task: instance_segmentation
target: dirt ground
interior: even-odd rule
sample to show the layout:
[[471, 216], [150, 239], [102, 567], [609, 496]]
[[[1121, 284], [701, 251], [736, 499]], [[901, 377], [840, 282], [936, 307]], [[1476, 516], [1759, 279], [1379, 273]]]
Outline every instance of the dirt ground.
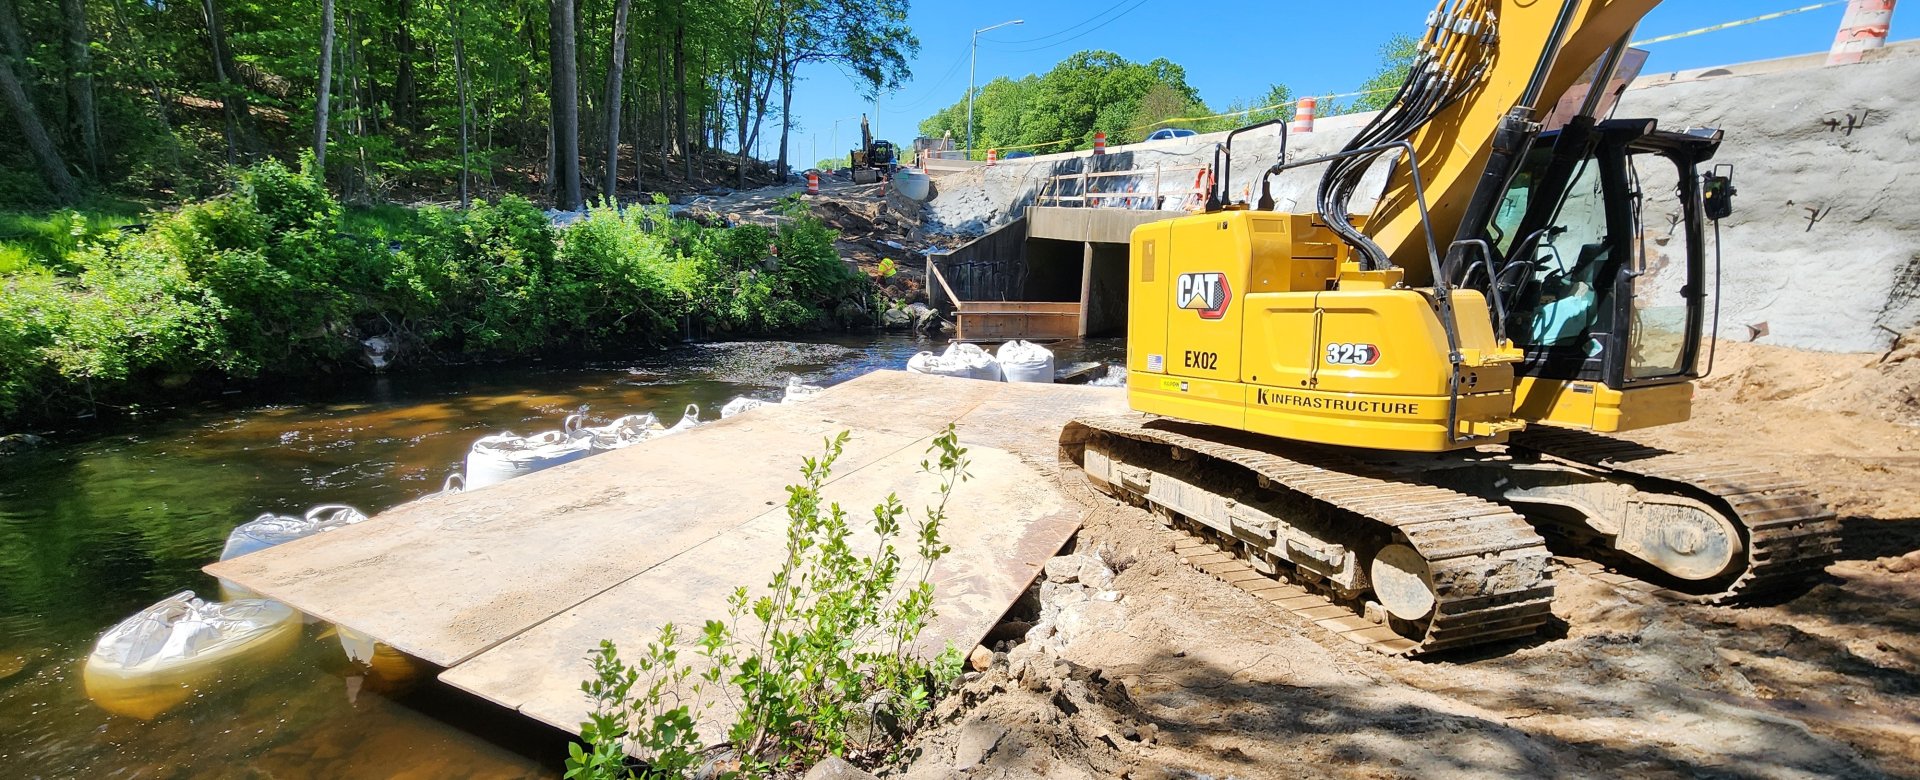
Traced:
[[[819, 195], [804, 196], [812, 214], [841, 234], [836, 246], [842, 257], [857, 266], [865, 275], [875, 275], [883, 259], [892, 259], [897, 273], [882, 282], [891, 297], [901, 302], [924, 301], [925, 251], [938, 248], [951, 248], [967, 240], [963, 237], [927, 233], [922, 227], [922, 205], [893, 193], [886, 193], [880, 184], [854, 185], [844, 173], [822, 177]], [[688, 209], [695, 214], [711, 212], [732, 221], [769, 224], [778, 219], [777, 204], [785, 196], [804, 193], [804, 186], [764, 188], [693, 200]]]
[[1653, 444], [1760, 461], [1807, 480], [1845, 517], [1843, 558], [1808, 593], [1777, 603], [1729, 608], [1677, 604], [1608, 586], [1563, 568], [1556, 572], [1558, 625], [1530, 641], [1437, 660], [1406, 660], [1375, 655], [1180, 563], [1171, 551], [1172, 536], [1141, 512], [1094, 495], [1069, 472], [1062, 485], [1096, 507], [1070, 556], [1056, 560], [1040, 593], [997, 636], [1018, 637], [936, 711], [936, 725], [914, 738], [901, 777], [1161, 778], [1590, 776], [1595, 777], [1920, 777], [1920, 551], [1920, 348], [1911, 334], [1888, 355], [1811, 353], [1747, 344], [1721, 344], [1713, 376], [1699, 384], [1693, 421], [1638, 437]]

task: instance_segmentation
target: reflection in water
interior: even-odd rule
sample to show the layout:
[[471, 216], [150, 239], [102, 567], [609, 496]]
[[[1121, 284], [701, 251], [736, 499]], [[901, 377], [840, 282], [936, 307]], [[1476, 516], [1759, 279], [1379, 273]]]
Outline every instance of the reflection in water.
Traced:
[[[553, 427], [584, 403], [597, 424], [629, 412], [654, 411], [671, 420], [686, 403], [699, 404], [709, 420], [737, 394], [778, 401], [790, 376], [829, 386], [878, 368], [899, 368], [912, 353], [933, 345], [900, 337], [853, 337], [818, 343], [766, 342], [702, 345], [626, 360], [566, 365], [487, 366], [378, 377], [265, 405], [209, 408], [73, 444], [0, 460], [0, 777], [75, 776], [311, 776], [552, 777], [563, 765], [564, 735], [437, 684], [389, 697], [359, 676], [326, 626], [309, 626], [293, 657], [270, 668], [244, 670], [151, 722], [109, 715], [86, 699], [78, 672], [98, 633], [136, 611], [185, 588], [217, 598], [216, 584], [198, 568], [217, 558], [230, 529], [264, 512], [298, 514], [317, 504], [346, 503], [373, 513], [437, 490], [479, 436], [507, 429], [524, 434]], [[1116, 342], [1061, 348], [1059, 361], [1120, 359]]]

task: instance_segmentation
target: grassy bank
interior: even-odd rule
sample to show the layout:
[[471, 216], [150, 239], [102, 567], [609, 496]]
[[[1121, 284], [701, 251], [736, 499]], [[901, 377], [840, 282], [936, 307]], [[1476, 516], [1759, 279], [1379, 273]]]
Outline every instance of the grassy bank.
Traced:
[[776, 230], [758, 226], [711, 228], [669, 217], [665, 206], [594, 210], [587, 218], [559, 230], [530, 202], [515, 196], [463, 210], [387, 208], [350, 214], [311, 176], [269, 161], [237, 172], [228, 193], [166, 213], [94, 219], [58, 216], [9, 244], [9, 266], [0, 269], [0, 423], [47, 419], [99, 407], [132, 408], [164, 402], [196, 385], [360, 370], [367, 338], [383, 338], [403, 363], [504, 358], [663, 343], [689, 328], [744, 335], [847, 325], [835, 312], [868, 311], [869, 283], [837, 258], [832, 230], [799, 212]]

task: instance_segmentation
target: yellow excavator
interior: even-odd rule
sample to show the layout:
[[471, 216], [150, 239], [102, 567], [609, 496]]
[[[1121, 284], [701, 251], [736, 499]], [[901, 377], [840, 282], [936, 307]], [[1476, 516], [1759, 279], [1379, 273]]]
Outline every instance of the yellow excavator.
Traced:
[[[1443, 0], [1432, 14], [1407, 78], [1389, 105], [1333, 156], [1275, 163], [1261, 183], [1296, 167], [1325, 166], [1312, 213], [1276, 213], [1270, 197], [1231, 203], [1223, 172], [1204, 212], [1140, 226], [1131, 234], [1127, 395], [1134, 414], [1074, 420], [1061, 435], [1062, 452], [1099, 488], [1192, 535], [1191, 561], [1380, 652], [1414, 655], [1529, 637], [1550, 619], [1554, 547], [1605, 581], [1696, 602], [1723, 603], [1807, 587], [1835, 556], [1838, 522], [1810, 491], [1763, 468], [1671, 452], [1601, 435], [1681, 422], [1689, 418], [1693, 382], [1711, 370], [1711, 332], [1708, 233], [1731, 211], [1731, 167], [1706, 168], [1722, 139], [1718, 129], [1661, 129], [1653, 119], [1607, 119], [1630, 32], [1658, 0]], [[1367, 215], [1350, 212], [1363, 178], [1375, 166], [1389, 167], [1385, 192]]]

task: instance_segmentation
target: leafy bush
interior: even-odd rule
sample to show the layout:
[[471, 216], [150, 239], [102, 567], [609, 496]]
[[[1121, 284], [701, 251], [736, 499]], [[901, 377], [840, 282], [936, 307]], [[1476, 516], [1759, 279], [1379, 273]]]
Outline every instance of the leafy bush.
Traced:
[[532, 202], [514, 196], [462, 210], [344, 209], [304, 163], [298, 170], [270, 161], [237, 171], [226, 193], [151, 217], [147, 231], [122, 236], [123, 219], [66, 214], [9, 222], [18, 240], [0, 246], [0, 280], [7, 285], [0, 331], [0, 418], [20, 413], [34, 396], [51, 400], [36, 407], [89, 405], [140, 392], [142, 380], [199, 375], [240, 377], [311, 375], [350, 363], [365, 337], [384, 336], [419, 354], [458, 358], [526, 356], [550, 351], [659, 344], [678, 335], [684, 323], [740, 334], [821, 327], [841, 300], [864, 298], [869, 284], [836, 257], [833, 232], [811, 216], [792, 214], [776, 230], [754, 225], [715, 229], [670, 216], [665, 203], [621, 210], [603, 206], [561, 231]]
[[53, 384], [57, 375], [42, 353], [51, 346], [64, 326], [69, 300], [50, 273], [28, 272], [0, 277], [0, 417], [13, 415], [21, 411], [32, 398]]
[[222, 368], [242, 374], [277, 373], [340, 359], [352, 349], [355, 340], [347, 329], [349, 297], [341, 285], [363, 284], [380, 275], [369, 252], [339, 233], [340, 207], [308, 173], [292, 171], [272, 160], [242, 171], [233, 193], [187, 206], [155, 223], [150, 236], [134, 242], [133, 251], [156, 251], [183, 264], [189, 277], [215, 299], [229, 355]]
[[656, 342], [676, 330], [676, 300], [688, 300], [690, 296], [677, 294], [670, 280], [676, 261], [668, 237], [651, 227], [665, 220], [665, 215], [632, 208], [624, 212], [602, 205], [562, 233], [546, 304], [555, 327], [580, 346], [601, 346], [621, 343], [623, 337]]
[[190, 371], [210, 356], [223, 339], [199, 289], [179, 262], [136, 242], [92, 246], [78, 255], [80, 264], [85, 268], [64, 308], [56, 338], [42, 351], [62, 377], [87, 383], [124, 381], [145, 370]]
[[[623, 661], [615, 644], [605, 641], [590, 659], [595, 675], [581, 686], [596, 706], [581, 732], [589, 747], [572, 746], [567, 778], [679, 778], [696, 766], [703, 750], [695, 725], [721, 697], [737, 710], [725, 733], [746, 776], [778, 776], [854, 746], [867, 750], [899, 736], [928, 711], [935, 696], [959, 674], [959, 653], [950, 646], [930, 664], [913, 653], [915, 642], [934, 616], [931, 566], [950, 549], [939, 538], [953, 488], [967, 477], [967, 459], [951, 425], [931, 444], [922, 467], [939, 480], [937, 501], [914, 517], [894, 494], [872, 510], [871, 538], [857, 540], [847, 512], [822, 496], [822, 489], [849, 436], [844, 432], [828, 442], [823, 456], [804, 460], [801, 484], [788, 487], [788, 527], [782, 563], [762, 594], [754, 597], [744, 586], [732, 593], [727, 621], [709, 620], [691, 646], [699, 665], [680, 660], [678, 629], [668, 623], [634, 666]], [[629, 749], [646, 764], [642, 772], [629, 772], [625, 758]], [[906, 560], [895, 545], [905, 533], [915, 555]], [[856, 542], [875, 551], [867, 556], [855, 552]]]

